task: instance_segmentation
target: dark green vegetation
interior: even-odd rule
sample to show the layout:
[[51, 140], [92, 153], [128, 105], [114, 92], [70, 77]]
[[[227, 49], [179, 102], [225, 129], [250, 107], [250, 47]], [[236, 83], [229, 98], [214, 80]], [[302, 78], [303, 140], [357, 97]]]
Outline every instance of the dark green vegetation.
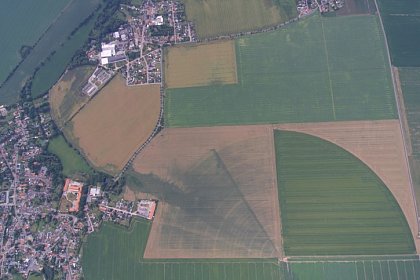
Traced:
[[31, 93], [34, 98], [41, 96], [49, 90], [60, 77], [67, 67], [76, 51], [84, 44], [95, 22], [95, 18], [91, 18], [87, 23], [82, 26], [55, 52], [48, 58], [40, 69], [36, 72], [34, 77], [32, 83]]
[[[45, 62], [52, 52], [59, 50], [68, 39], [69, 35], [98, 7], [100, 0], [73, 0], [63, 11], [41, 38], [11, 76], [0, 88], [0, 103], [10, 104], [17, 101], [20, 91], [26, 80], [33, 75], [37, 68], [41, 66], [42, 62]], [[36, 25], [29, 16], [32, 26]], [[57, 71], [64, 68], [53, 68]]]
[[167, 108], [165, 121], [171, 127], [268, 123], [307, 122], [343, 120], [388, 119], [396, 117], [395, 103], [389, 69], [385, 54], [384, 41], [376, 16], [352, 16], [325, 18], [315, 15], [277, 31], [245, 37], [236, 41], [237, 70], [239, 83], [235, 85], [211, 85], [203, 87], [173, 89], [167, 90], [166, 99]]
[[410, 230], [401, 209], [390, 192], [380, 179], [365, 165], [350, 153], [331, 143], [309, 135], [293, 132], [275, 131], [275, 137], [277, 172], [285, 254], [290, 256], [309, 255], [369, 255], [414, 253], [415, 249]]
[[393, 65], [400, 67], [415, 67], [420, 66], [420, 1], [412, 0], [377, 0], [383, 21], [388, 41]]
[[387, 259], [381, 258], [374, 260], [341, 260], [341, 262], [328, 262], [313, 260], [306, 263], [293, 263], [289, 264], [290, 272], [289, 279], [300, 280], [369, 280], [373, 279], [380, 280], [393, 280], [397, 279], [404, 280], [408, 280], [419, 279], [420, 275], [420, 260], [416, 257], [406, 257], [402, 259]]
[[82, 262], [85, 279], [91, 280], [102, 279], [116, 279], [169, 280], [173, 279], [182, 280], [216, 280], [221, 279], [238, 280], [251, 279], [270, 280], [274, 279], [279, 280], [285, 279], [283, 273], [283, 267], [278, 265], [277, 260], [269, 259], [264, 260], [248, 259], [239, 259], [235, 260], [227, 259], [213, 259], [209, 260], [195, 259], [183, 259], [169, 260], [165, 259], [153, 260], [147, 260], [142, 258], [150, 228], [150, 223], [142, 221], [134, 221], [128, 230], [122, 227], [107, 223], [103, 224], [101, 230], [88, 236], [88, 239], [83, 248], [83, 253]]
[[417, 199], [417, 205], [420, 205], [420, 136], [419, 138], [420, 130], [420, 68], [399, 68], [399, 74], [407, 119], [409, 128], [409, 135], [411, 142], [411, 153], [409, 153], [410, 166]]
[[50, 141], [48, 147], [48, 151], [56, 155], [60, 160], [62, 164], [63, 168], [63, 175], [68, 176], [72, 176], [79, 173], [83, 173], [88, 174], [92, 173], [92, 170], [83, 158], [73, 149], [69, 146], [64, 137], [61, 135], [51, 140]]
[[2, 84], [6, 78], [26, 53], [29, 47], [34, 45], [42, 34], [46, 31], [49, 26], [71, 0], [42, 0], [38, 1], [28, 0], [15, 1], [11, 0], [7, 0], [1, 2], [0, 16], [1, 20], [0, 29], [0, 36], [1, 40], [0, 45], [0, 59], [1, 63], [0, 70], [0, 84]]

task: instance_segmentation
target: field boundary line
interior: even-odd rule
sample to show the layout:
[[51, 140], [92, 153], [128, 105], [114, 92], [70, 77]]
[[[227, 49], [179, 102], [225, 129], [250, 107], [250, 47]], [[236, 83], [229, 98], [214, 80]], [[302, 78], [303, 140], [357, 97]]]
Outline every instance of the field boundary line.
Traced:
[[383, 23], [381, 13], [378, 5], [376, 0], [374, 2], [376, 7], [380, 25], [382, 30], [382, 33], [384, 37], [387, 58], [393, 86], [394, 93], [394, 97], [396, 104], [398, 115], [400, 130], [400, 132], [402, 135], [404, 146], [404, 150], [405, 158], [408, 169], [410, 186], [412, 195], [413, 203], [414, 203], [417, 227], [417, 236], [413, 236], [414, 241], [417, 252], [420, 248], [417, 248], [416, 244], [420, 236], [419, 210], [418, 207], [415, 194], [410, 166], [408, 156], [408, 152], [406, 143], [406, 138], [401, 118], [400, 101], [398, 98], [396, 85], [395, 80], [394, 72], [392, 70], [392, 64], [391, 59], [387, 37]]
[[333, 91], [331, 75], [329, 59], [327, 44], [326, 40], [325, 31], [323, 23], [323, 19], [322, 17], [320, 18], [322, 31], [323, 37], [324, 47], [326, 58], [327, 69], [328, 75], [329, 80], [330, 94], [332, 105], [333, 115], [335, 121], [336, 119], [336, 113], [335, 108], [334, 95]]

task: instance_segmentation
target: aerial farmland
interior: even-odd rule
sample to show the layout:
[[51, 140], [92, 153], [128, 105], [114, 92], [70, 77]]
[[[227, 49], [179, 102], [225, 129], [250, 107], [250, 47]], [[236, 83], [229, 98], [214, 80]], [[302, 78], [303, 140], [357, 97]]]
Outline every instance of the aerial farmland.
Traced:
[[[416, 48], [419, 5], [409, 0], [276, 0], [40, 0], [39, 9], [30, 16], [33, 3], [23, 0], [21, 4], [4, 5], [23, 14], [16, 17], [1, 10], [6, 26], [22, 21], [21, 29], [13, 35], [0, 23], [0, 34], [5, 34], [4, 63], [0, 68], [0, 251], [0, 279], [42, 279], [247, 280], [420, 280], [420, 67]], [[79, 182], [78, 194], [68, 193], [62, 182]], [[27, 33], [32, 19], [34, 27], [32, 34]]]
[[[366, 1], [362, 16], [351, 16], [358, 7], [348, 6], [344, 17], [325, 17], [315, 14], [277, 30], [220, 41], [176, 46], [166, 49], [164, 61], [165, 127], [137, 156], [126, 174], [126, 197], [134, 198], [146, 196], [159, 200], [159, 208], [152, 224], [134, 223], [134, 231], [142, 231], [140, 261], [131, 269], [126, 269], [116, 260], [101, 268], [92, 265], [94, 254], [88, 252], [83, 260], [92, 279], [100, 279], [104, 273], [121, 273], [132, 279], [139, 273], [155, 279], [268, 279], [365, 279], [410, 279], [420, 273], [420, 263], [415, 254], [419, 249], [417, 209], [405, 144], [405, 136], [400, 123], [384, 35], [377, 15], [372, 15]], [[109, 252], [99, 248], [100, 240], [134, 232], [105, 225], [105, 230], [91, 237], [84, 250], [99, 251], [103, 260], [108, 259]], [[123, 258], [119, 249], [129, 245], [120, 244], [110, 249]]]
[[212, 85], [196, 87], [168, 89], [166, 96], [166, 108], [165, 113], [167, 125], [171, 127], [206, 126], [269, 123], [310, 122], [373, 119], [389, 119], [397, 117], [390, 73], [379, 25], [376, 16], [363, 16], [326, 18], [315, 15], [290, 25], [287, 29], [238, 38], [235, 42], [238, 83], [230, 85]]

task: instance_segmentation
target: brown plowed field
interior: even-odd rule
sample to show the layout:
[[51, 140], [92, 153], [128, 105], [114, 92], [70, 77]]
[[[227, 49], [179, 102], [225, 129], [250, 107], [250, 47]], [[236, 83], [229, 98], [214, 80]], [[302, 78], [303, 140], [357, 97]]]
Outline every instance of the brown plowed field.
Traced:
[[418, 232], [417, 221], [413, 197], [410, 185], [410, 181], [401, 132], [398, 120], [383, 120], [379, 121], [357, 121], [293, 124], [275, 125], [274, 128], [278, 129], [301, 132], [316, 136], [331, 142], [345, 149], [353, 154], [373, 170], [383, 181], [388, 187], [398, 202], [410, 226], [416, 245], [417, 251], [420, 251], [420, 240], [416, 238]]
[[237, 83], [235, 43], [232, 39], [229, 41], [224, 41], [207, 44], [180, 46], [169, 48], [165, 61], [165, 80], [167, 88], [179, 88], [199, 86], [203, 86], [211, 84], [232, 84]]
[[111, 174], [114, 174], [121, 170], [139, 146], [145, 142], [153, 130], [159, 118], [160, 106], [160, 85], [154, 85], [127, 87], [123, 78], [118, 75], [89, 102], [72, 120], [65, 128], [65, 134], [82, 152], [93, 165]]
[[278, 257], [282, 256], [281, 239], [281, 230], [278, 201], [272, 128], [268, 126], [242, 126], [240, 127], [226, 127], [166, 129], [142, 152], [132, 165], [135, 171], [130, 175], [143, 182], [137, 191], [157, 195], [161, 201], [156, 218], [153, 223], [145, 254], [145, 258], [243, 258]]

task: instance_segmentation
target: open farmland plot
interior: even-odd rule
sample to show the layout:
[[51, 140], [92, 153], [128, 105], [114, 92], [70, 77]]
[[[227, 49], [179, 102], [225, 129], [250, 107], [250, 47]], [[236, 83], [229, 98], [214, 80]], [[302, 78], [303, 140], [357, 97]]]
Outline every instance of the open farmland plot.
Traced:
[[29, 46], [33, 46], [39, 38], [46, 30], [65, 7], [72, 0], [43, 0], [39, 1], [25, 0], [20, 1], [2, 1], [0, 12], [0, 17], [2, 20], [0, 26], [1, 49], [0, 58], [1, 63], [0, 70], [0, 83], [1, 85], [9, 74], [22, 58], [19, 53], [20, 48], [24, 45]]
[[153, 224], [145, 255], [146, 258], [243, 258], [278, 257], [282, 255], [278, 205], [272, 132], [271, 127], [261, 126], [228, 127], [173, 129], [166, 129], [138, 156], [133, 165], [134, 170], [127, 178], [130, 189], [156, 196], [161, 201], [159, 210]]
[[315, 260], [317, 259], [302, 261], [291, 261], [288, 266], [289, 270], [288, 279], [295, 280], [356, 280], [369, 280], [373, 279], [380, 280], [393, 280], [397, 279], [404, 280], [420, 279], [420, 262], [417, 256], [411, 257], [407, 256], [402, 258], [392, 258], [362, 259], [357, 259], [327, 260]]
[[377, 0], [383, 21], [388, 41], [393, 65], [400, 67], [420, 67], [420, 48], [418, 47], [420, 44], [420, 22], [419, 18], [420, 10], [420, 2], [411, 0], [401, 0], [397, 1], [393, 0]]
[[122, 279], [133, 280], [137, 279], [148, 280], [220, 280], [224, 279], [235, 280], [253, 279], [266, 280], [286, 280], [283, 265], [279, 265], [275, 259], [267, 259], [263, 260], [253, 259], [188, 259], [166, 260], [147, 260], [142, 258], [150, 228], [150, 224], [142, 221], [134, 221], [129, 230], [109, 223], [104, 223], [100, 231], [89, 235], [88, 239], [83, 248], [82, 262], [85, 279], [91, 280], [110, 279]]
[[112, 81], [94, 97], [66, 126], [64, 130], [66, 137], [76, 145], [93, 165], [111, 174], [114, 174], [122, 169], [129, 159], [140, 145], [144, 143], [150, 135], [155, 127], [159, 118], [160, 106], [160, 85], [154, 85], [127, 87], [124, 79], [120, 76], [115, 76]]
[[61, 44], [67, 41], [70, 34], [97, 8], [100, 3], [100, 0], [73, 0], [62, 12], [57, 19], [43, 35], [29, 54], [21, 63], [13, 74], [0, 88], [0, 103], [4, 103], [8, 104], [13, 103], [17, 100], [21, 89], [24, 85], [27, 79], [34, 73], [36, 69], [53, 51], [57, 51], [61, 48]]
[[288, 20], [297, 16], [296, 6], [295, 1], [291, 0], [232, 0], [228, 1], [220, 0], [183, 0], [186, 7], [187, 18], [195, 23], [197, 32], [200, 37], [214, 37], [220, 35], [224, 35], [254, 30], [287, 21]]
[[235, 46], [234, 41], [222, 41], [217, 43], [175, 47], [169, 48], [165, 61], [165, 83], [167, 88], [178, 88], [198, 86], [203, 86], [213, 84], [232, 84], [237, 83], [236, 65]]
[[82, 93], [81, 89], [95, 69], [94, 67], [88, 66], [80, 67], [67, 71], [57, 83], [49, 92], [49, 100], [51, 108], [51, 113], [56, 124], [60, 127], [73, 117], [74, 115], [90, 98], [83, 94]]
[[376, 16], [354, 16], [330, 18], [325, 18], [315, 15], [276, 31], [249, 36], [236, 40], [236, 49], [238, 85], [218, 85], [188, 88], [168, 89], [166, 95], [166, 123], [172, 127], [225, 125], [267, 123], [318, 122], [340, 120], [386, 119], [396, 118], [395, 102], [389, 69], [386, 61], [383, 36], [380, 31]]
[[293, 256], [300, 255], [370, 255], [415, 253], [415, 247], [410, 229], [399, 205], [383, 182], [369, 168], [353, 155], [332, 143], [310, 135], [302, 133], [285, 131], [275, 131], [275, 138], [278, 182], [285, 254]]
[[[403, 141], [398, 120], [384, 120], [380, 121], [360, 121], [338, 122], [287, 124], [274, 125], [274, 127], [279, 129], [304, 133], [318, 137], [337, 145], [354, 155], [375, 172], [390, 190], [402, 209], [411, 229], [413, 237], [416, 237], [418, 233], [418, 226], [416, 214], [416, 208], [410, 183], [409, 172], [404, 150]], [[416, 238], [415, 241], [417, 249], [420, 249], [420, 240]]]

